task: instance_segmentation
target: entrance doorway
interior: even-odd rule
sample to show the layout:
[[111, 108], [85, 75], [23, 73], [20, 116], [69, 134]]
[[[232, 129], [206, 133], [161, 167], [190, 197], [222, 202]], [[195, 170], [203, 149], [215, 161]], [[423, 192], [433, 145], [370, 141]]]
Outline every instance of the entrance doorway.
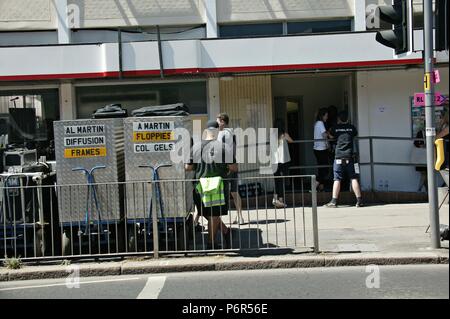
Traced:
[[[314, 128], [317, 113], [320, 108], [328, 108], [334, 105], [338, 111], [347, 110], [351, 116], [354, 115], [353, 108], [352, 74], [348, 73], [330, 73], [328, 74], [296, 74], [272, 75], [272, 94], [274, 98], [273, 105], [273, 119], [280, 118], [285, 122], [287, 131], [294, 140], [311, 140], [307, 142], [291, 144], [289, 146], [291, 157], [291, 169], [289, 173], [299, 175], [312, 175], [317, 174], [316, 161], [313, 150]], [[329, 175], [330, 181], [332, 180], [332, 174]], [[352, 124], [357, 125], [353, 120]]]
[[[302, 100], [302, 96], [293, 96], [289, 97], [275, 97], [273, 109], [274, 119], [280, 119], [284, 122], [287, 132], [293, 140], [300, 140], [304, 139], [304, 126], [299, 124], [304, 122], [303, 115]], [[303, 149], [304, 145], [298, 144], [289, 144], [289, 150], [291, 158], [291, 164], [296, 163], [305, 162], [301, 155], [305, 155]], [[291, 169], [290, 174], [295, 175], [300, 174], [299, 169]]]

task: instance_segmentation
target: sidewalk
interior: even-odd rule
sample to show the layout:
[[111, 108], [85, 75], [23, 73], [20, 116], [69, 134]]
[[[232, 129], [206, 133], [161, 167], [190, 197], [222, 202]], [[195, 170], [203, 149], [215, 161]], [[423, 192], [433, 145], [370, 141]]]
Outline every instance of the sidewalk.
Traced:
[[[240, 226], [234, 226], [233, 233], [250, 232], [256, 233], [261, 246], [293, 246], [293, 242], [297, 248], [288, 252], [267, 250], [258, 255], [242, 253], [225, 254], [217, 253], [213, 255], [184, 257], [176, 256], [166, 256], [156, 260], [151, 258], [129, 258], [119, 261], [95, 263], [71, 262], [80, 266], [80, 276], [93, 276], [192, 271], [232, 270], [282, 268], [323, 267], [375, 264], [382, 265], [437, 263], [448, 263], [448, 241], [441, 242], [443, 249], [431, 250], [429, 234], [425, 233], [428, 225], [428, 204], [398, 204], [396, 205], [381, 205], [359, 208], [344, 206], [335, 209], [318, 207], [320, 254], [314, 254], [308, 247], [312, 247], [311, 208], [278, 210], [271, 209], [267, 211], [267, 216], [271, 223], [261, 224], [257, 216], [266, 218], [266, 210], [251, 210], [243, 212], [246, 221], [250, 217], [251, 222]], [[68, 277], [67, 266], [59, 265], [25, 265], [21, 270], [10, 270], [0, 267], [0, 281]], [[440, 212], [440, 224], [448, 224], [449, 220], [448, 205], [444, 205]], [[234, 211], [224, 222], [234, 221]], [[303, 212], [305, 216], [305, 232], [303, 237]], [[249, 246], [253, 246], [252, 240], [248, 239]]]

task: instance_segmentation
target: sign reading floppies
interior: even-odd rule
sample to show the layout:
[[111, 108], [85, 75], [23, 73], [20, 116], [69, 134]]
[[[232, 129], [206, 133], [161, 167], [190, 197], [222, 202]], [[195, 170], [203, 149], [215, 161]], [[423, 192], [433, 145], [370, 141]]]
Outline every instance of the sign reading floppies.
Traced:
[[134, 153], [144, 153], [165, 152], [169, 152], [174, 149], [175, 141], [175, 125], [173, 121], [141, 121], [137, 122], [133, 122], [133, 135], [134, 149]]

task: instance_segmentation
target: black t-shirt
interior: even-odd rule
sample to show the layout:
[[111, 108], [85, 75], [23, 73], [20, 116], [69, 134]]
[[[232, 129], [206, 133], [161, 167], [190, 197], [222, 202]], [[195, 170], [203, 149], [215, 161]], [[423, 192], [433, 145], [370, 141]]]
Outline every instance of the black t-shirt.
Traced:
[[220, 176], [223, 178], [227, 178], [228, 174], [228, 165], [236, 162], [231, 150], [229, 146], [219, 141], [216, 140], [212, 141], [202, 141], [201, 145], [196, 145], [193, 147], [192, 162], [195, 168], [195, 178], [197, 179], [205, 177], [213, 177]]
[[349, 124], [338, 124], [330, 129], [330, 134], [335, 137], [337, 141], [336, 145], [335, 156], [336, 159], [348, 159], [352, 158], [353, 154], [353, 143], [354, 138], [357, 134], [357, 129], [353, 125]]

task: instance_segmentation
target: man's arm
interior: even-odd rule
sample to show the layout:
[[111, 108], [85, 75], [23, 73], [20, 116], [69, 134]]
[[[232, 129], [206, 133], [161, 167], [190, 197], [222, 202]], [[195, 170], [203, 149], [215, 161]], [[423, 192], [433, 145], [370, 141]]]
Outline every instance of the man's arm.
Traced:
[[447, 135], [449, 134], [449, 128], [448, 126], [446, 127], [439, 132], [436, 136], [436, 139], [442, 138]]
[[228, 164], [228, 169], [231, 173], [235, 173], [238, 172], [238, 164], [236, 163], [232, 163], [234, 164]]

